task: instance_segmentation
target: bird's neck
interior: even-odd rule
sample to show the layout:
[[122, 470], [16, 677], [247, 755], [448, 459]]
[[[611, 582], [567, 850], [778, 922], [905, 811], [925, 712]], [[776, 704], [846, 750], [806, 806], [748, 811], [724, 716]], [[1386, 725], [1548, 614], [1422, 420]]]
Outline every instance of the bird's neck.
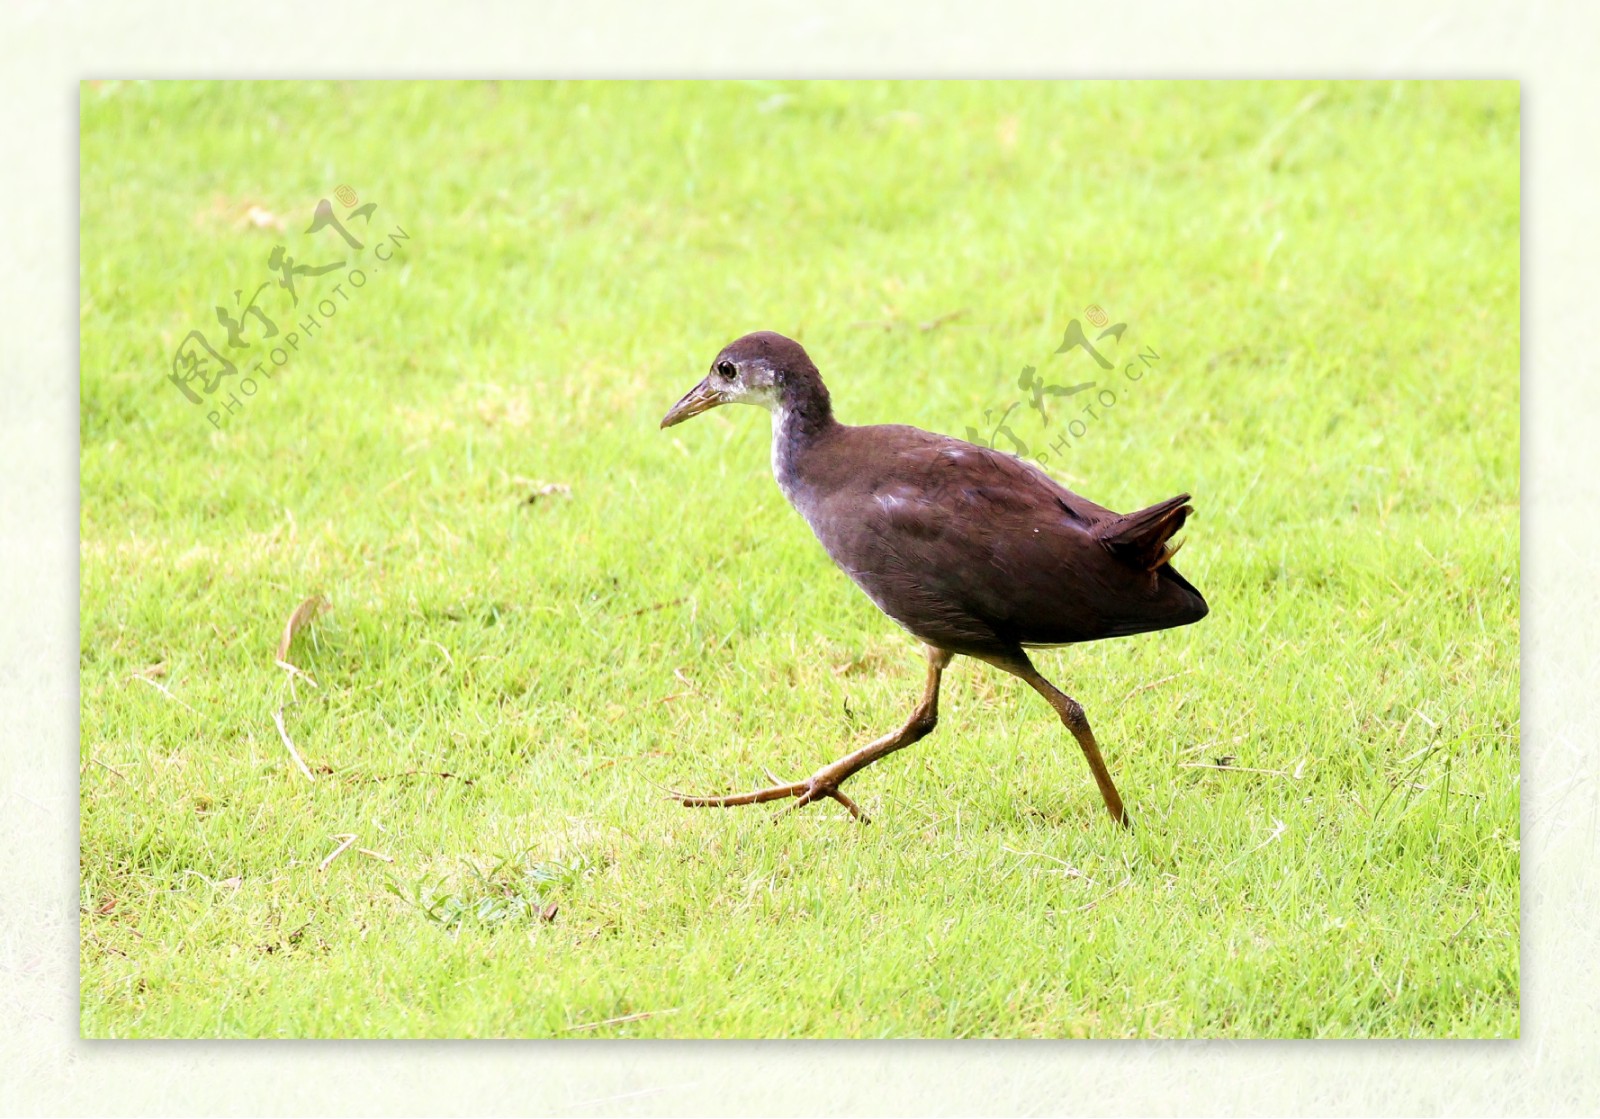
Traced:
[[786, 387], [772, 408], [772, 464], [774, 476], [787, 499], [799, 508], [806, 493], [805, 462], [808, 453], [834, 428], [839, 426], [832, 415], [831, 403], [826, 389], [817, 378], [812, 384]]

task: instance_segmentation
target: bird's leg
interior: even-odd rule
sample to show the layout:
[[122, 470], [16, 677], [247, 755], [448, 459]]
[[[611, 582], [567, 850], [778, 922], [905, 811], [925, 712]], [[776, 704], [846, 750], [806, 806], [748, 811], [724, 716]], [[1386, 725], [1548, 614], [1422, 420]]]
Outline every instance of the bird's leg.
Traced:
[[779, 783], [747, 793], [725, 796], [692, 796], [674, 791], [669, 794], [685, 807], [729, 807], [797, 797], [793, 809], [825, 797], [830, 797], [845, 806], [856, 819], [869, 822], [857, 804], [838, 788], [848, 778], [886, 755], [920, 740], [933, 730], [937, 722], [937, 704], [942, 672], [954, 655], [944, 650], [927, 645], [928, 671], [924, 693], [918, 705], [903, 726], [819, 770], [806, 780], [787, 784]]
[[1124, 808], [1082, 707], [1079, 703], [1056, 688], [1036, 670], [1026, 656], [1019, 651], [1018, 658], [991, 662], [1024, 680], [1047, 700], [1080, 745], [1098, 786], [1108, 812], [1120, 824], [1131, 827], [1131, 820]]

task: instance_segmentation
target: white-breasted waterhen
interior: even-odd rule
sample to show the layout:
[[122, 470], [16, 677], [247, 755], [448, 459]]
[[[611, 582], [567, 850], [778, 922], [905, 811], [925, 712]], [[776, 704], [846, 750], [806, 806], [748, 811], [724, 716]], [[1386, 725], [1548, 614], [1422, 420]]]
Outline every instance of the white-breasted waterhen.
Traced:
[[941, 673], [955, 655], [972, 656], [1020, 677], [1047, 700], [1081, 747], [1109, 812], [1120, 824], [1130, 822], [1082, 707], [1038, 673], [1025, 651], [1183, 626], [1198, 621], [1209, 612], [1202, 595], [1172, 567], [1173, 538], [1192, 511], [1187, 493], [1122, 516], [1076, 495], [1030, 464], [1002, 452], [903, 425], [848, 426], [837, 422], [819, 372], [800, 344], [773, 332], [742, 336], [719, 353], [707, 376], [669, 411], [660, 424], [667, 428], [724, 403], [765, 406], [773, 418], [772, 463], [778, 485], [835, 561], [877, 606], [926, 645], [928, 671], [923, 695], [905, 725], [799, 781], [726, 796], [672, 795], [687, 807], [728, 807], [797, 797], [796, 808], [825, 797], [841, 802], [858, 820], [866, 817], [840, 787], [848, 778], [884, 756], [921, 739], [935, 728]]

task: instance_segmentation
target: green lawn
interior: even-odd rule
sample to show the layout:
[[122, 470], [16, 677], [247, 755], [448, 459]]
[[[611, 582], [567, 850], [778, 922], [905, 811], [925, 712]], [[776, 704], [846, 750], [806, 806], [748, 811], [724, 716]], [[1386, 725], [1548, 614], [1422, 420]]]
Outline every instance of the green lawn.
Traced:
[[[1515, 84], [371, 85], [86, 84], [81, 91], [81, 1009], [83, 1034], [98, 1037], [1515, 1036], [1519, 1029], [1519, 98]], [[847, 785], [875, 821], [861, 828], [831, 802], [796, 813], [682, 810], [661, 787], [725, 792], [804, 775], [902, 720], [922, 686], [919, 650], [835, 569], [770, 478], [766, 416], [728, 407], [663, 433], [656, 423], [731, 337], [765, 327], [801, 338], [821, 368], [844, 422], [904, 422], [961, 436], [1016, 404], [1024, 365], [1054, 386], [1106, 378], [1116, 403], [1083, 415], [1080, 395], [1010, 412], [1011, 431], [1075, 490], [1121, 510], [1190, 490], [1197, 509], [1179, 565], [1212, 605], [1196, 627], [1038, 654], [1039, 668], [1085, 705], [1138, 828], [1112, 826], [1075, 743], [1027, 686], [968, 659], [951, 667], [938, 731]], [[239, 367], [196, 406], [166, 377], [192, 329]], [[1116, 371], [1056, 347], [1092, 304], [1129, 328], [1098, 343]], [[286, 618], [315, 593], [333, 606], [293, 640], [298, 676], [274, 664]], [[262, 283], [259, 307], [233, 351], [213, 308], [238, 309]], [[278, 244], [301, 266], [296, 307], [268, 261]], [[323, 197], [360, 250], [311, 220]], [[1159, 356], [1135, 382], [1122, 362], [1145, 349]]]

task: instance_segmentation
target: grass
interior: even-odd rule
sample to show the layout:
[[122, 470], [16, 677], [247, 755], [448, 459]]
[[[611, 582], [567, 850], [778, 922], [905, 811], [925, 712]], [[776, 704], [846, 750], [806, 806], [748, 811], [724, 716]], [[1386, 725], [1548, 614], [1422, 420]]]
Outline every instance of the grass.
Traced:
[[[296, 84], [86, 84], [81, 91], [81, 1028], [93, 1037], [1505, 1037], [1519, 1032], [1519, 102], [1514, 84]], [[763, 327], [801, 337], [825, 373], [845, 422], [904, 422], [960, 435], [1016, 402], [1024, 364], [1055, 385], [1100, 376], [1086, 354], [1054, 355], [1068, 322], [1093, 303], [1130, 325], [1106, 353], [1160, 357], [1091, 418], [1066, 400], [1012, 412], [1011, 429], [1063, 480], [1099, 502], [1128, 510], [1188, 489], [1198, 509], [1180, 565], [1213, 606], [1197, 627], [1039, 654], [1040, 668], [1084, 704], [1139, 828], [1111, 827], [1078, 750], [1037, 695], [982, 664], [955, 662], [936, 734], [847, 785], [875, 822], [854, 827], [833, 803], [796, 813], [683, 811], [659, 787], [715, 791], [804, 774], [902, 720], [921, 684], [918, 650], [833, 567], [770, 480], [765, 417], [728, 407], [665, 433], [655, 423], [732, 336]], [[344, 258], [345, 270], [262, 292], [260, 305], [302, 344], [278, 368], [245, 319], [255, 390], [233, 412], [189, 404], [164, 375], [190, 329], [224, 342], [212, 308], [265, 283], [274, 244], [309, 266]], [[378, 208], [347, 225], [362, 250], [306, 226], [341, 183]], [[273, 663], [286, 617], [315, 593], [333, 606], [296, 635], [288, 658], [316, 684]], [[296, 325], [340, 282], [347, 297], [310, 332]]]

